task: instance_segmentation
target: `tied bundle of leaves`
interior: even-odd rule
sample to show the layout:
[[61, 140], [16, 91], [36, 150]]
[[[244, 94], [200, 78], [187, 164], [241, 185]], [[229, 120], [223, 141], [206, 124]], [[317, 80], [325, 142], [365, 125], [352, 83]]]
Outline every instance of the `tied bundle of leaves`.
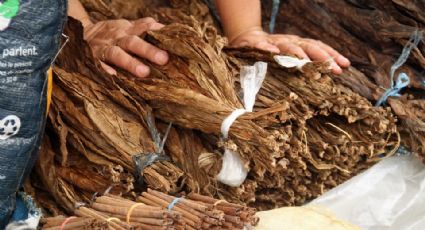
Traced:
[[[351, 60], [353, 66], [359, 70], [352, 69], [341, 76], [336, 77], [339, 82], [373, 102], [378, 101], [384, 93], [391, 85], [390, 75], [391, 67], [400, 55], [403, 47], [409, 44], [409, 38], [416, 30], [425, 37], [425, 5], [423, 1], [390, 0], [368, 1], [331, 0], [327, 1], [307, 0], [300, 1], [281, 1], [280, 8], [276, 21], [275, 33], [287, 33], [321, 40], [326, 43], [331, 45], [345, 56]], [[421, 41], [418, 46], [413, 49], [406, 63], [397, 71], [395, 77], [400, 72], [404, 72], [410, 77], [410, 84], [402, 92], [403, 97], [390, 97], [386, 103], [399, 118], [398, 126], [401, 136], [401, 145], [424, 158], [425, 154], [425, 125], [424, 121], [425, 107], [425, 80], [423, 71], [425, 67], [425, 44]], [[265, 14], [264, 19], [265, 24], [268, 24], [272, 8], [271, 1], [262, 1]]]

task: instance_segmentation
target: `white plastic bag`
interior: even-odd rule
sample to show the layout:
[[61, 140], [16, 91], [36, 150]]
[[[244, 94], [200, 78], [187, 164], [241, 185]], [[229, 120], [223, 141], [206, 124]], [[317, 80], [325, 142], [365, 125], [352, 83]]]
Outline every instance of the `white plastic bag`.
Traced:
[[370, 230], [421, 230], [425, 229], [425, 167], [420, 160], [413, 156], [397, 156], [391, 158], [385, 159], [368, 170], [326, 193], [309, 204], [323, 206], [330, 210], [340, 218], [350, 222], [359, 226], [363, 229]]

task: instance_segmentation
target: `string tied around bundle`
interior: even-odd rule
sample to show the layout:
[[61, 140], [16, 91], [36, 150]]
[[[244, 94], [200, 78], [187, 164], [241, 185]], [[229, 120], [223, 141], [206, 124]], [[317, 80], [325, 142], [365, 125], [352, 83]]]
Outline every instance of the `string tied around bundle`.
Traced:
[[145, 153], [133, 155], [133, 159], [135, 166], [135, 172], [134, 172], [136, 183], [139, 185], [143, 185], [143, 180], [142, 175], [145, 168], [157, 162], [166, 161], [170, 161], [170, 159], [166, 154], [165, 156], [164, 150], [165, 144], [172, 126], [172, 123], [169, 124], [162, 140], [159, 133], [154, 125], [154, 121], [151, 114], [149, 114], [147, 121], [148, 126], [155, 144], [157, 151], [153, 153]]
[[410, 79], [407, 74], [403, 72], [399, 73], [396, 81], [394, 81], [394, 75], [396, 70], [404, 64], [407, 60], [412, 50], [417, 47], [422, 38], [422, 32], [416, 30], [411, 36], [408, 42], [403, 49], [401, 55], [397, 60], [391, 67], [390, 71], [390, 75], [391, 87], [385, 91], [383, 95], [379, 98], [375, 105], [376, 106], [380, 106], [384, 104], [390, 96], [397, 97], [401, 96], [399, 92], [410, 84]]
[[173, 207], [174, 209], [174, 206], [178, 204], [178, 202], [180, 202], [182, 198], [180, 197], [176, 197], [178, 198], [173, 199], [171, 203], [169, 204], [167, 208], [169, 210], [167, 211], [172, 211]]

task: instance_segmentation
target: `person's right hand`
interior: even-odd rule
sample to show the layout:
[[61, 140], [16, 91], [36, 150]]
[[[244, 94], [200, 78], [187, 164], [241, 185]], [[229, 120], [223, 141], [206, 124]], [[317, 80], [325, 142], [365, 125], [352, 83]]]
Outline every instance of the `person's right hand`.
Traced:
[[112, 75], [116, 75], [116, 69], [113, 67], [119, 67], [141, 78], [148, 76], [150, 72], [149, 67], [144, 64], [134, 57], [135, 56], [148, 60], [159, 65], [165, 65], [168, 61], [168, 54], [164, 51], [143, 40], [140, 36], [151, 30], [157, 30], [165, 26], [157, 22], [152, 18], [143, 18], [135, 21], [121, 20], [113, 20], [103, 21], [93, 24], [86, 25], [84, 29], [84, 38], [89, 44], [95, 57], [101, 59], [101, 64], [105, 71]]

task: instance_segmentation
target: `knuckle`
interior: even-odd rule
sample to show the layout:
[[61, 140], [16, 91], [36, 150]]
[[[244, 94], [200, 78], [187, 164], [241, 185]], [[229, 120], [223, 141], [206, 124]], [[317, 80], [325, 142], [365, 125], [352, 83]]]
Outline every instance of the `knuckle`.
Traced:
[[133, 58], [132, 58], [127, 62], [126, 63], [126, 69], [130, 71], [131, 72], [136, 73], [136, 69], [138, 65], [138, 61], [137, 61]]
[[105, 53], [106, 58], [110, 59], [111, 58], [116, 56], [119, 55], [120, 50], [119, 47], [115, 46], [111, 46], [111, 47], [106, 48]]
[[153, 18], [151, 17], [148, 17], [144, 18], [146, 22], [153, 23], [157, 21]]
[[118, 22], [124, 26], [130, 26], [133, 24], [129, 21], [124, 19], [120, 19], [117, 21], [120, 21]]
[[121, 39], [120, 45], [123, 49], [128, 50], [132, 48], [137, 41], [137, 36], [131, 35], [132, 36], [127, 36]]
[[306, 51], [309, 52], [313, 52], [317, 51], [317, 46], [313, 44], [309, 43], [306, 43], [305, 48]]
[[155, 29], [155, 27], [157, 23], [155, 22], [150, 22], [146, 23], [146, 29], [148, 30], [152, 30], [154, 27]]
[[148, 25], [147, 23], [143, 23], [139, 24], [136, 28], [141, 32], [144, 32], [149, 30]]
[[156, 54], [159, 50], [155, 47], [147, 43], [145, 45], [145, 52], [148, 56], [152, 56]]

